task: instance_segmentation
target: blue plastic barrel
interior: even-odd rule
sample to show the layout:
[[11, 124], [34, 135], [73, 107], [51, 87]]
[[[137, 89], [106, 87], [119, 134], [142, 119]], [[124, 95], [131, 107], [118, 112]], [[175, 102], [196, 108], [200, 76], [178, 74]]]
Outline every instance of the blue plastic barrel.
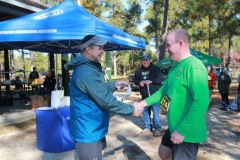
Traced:
[[67, 151], [75, 149], [74, 141], [73, 140], [70, 133], [69, 123], [70, 117], [70, 107], [62, 107], [52, 110], [50, 110], [46, 108], [40, 108], [35, 110], [36, 116], [36, 126], [37, 144], [37, 148], [42, 151], [55, 153]]

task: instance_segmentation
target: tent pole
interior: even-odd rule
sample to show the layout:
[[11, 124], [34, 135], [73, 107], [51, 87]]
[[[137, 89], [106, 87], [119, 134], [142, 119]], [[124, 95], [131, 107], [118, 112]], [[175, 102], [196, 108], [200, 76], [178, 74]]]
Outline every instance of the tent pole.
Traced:
[[[10, 80], [10, 71], [9, 62], [8, 49], [6, 48], [4, 48], [4, 60], [5, 64], [4, 62], [5, 74], [5, 81], [8, 80]], [[9, 92], [10, 91], [10, 87], [8, 84], [6, 87], [6, 91]]]
[[68, 62], [68, 54], [61, 54], [62, 64], [62, 86], [64, 89], [64, 96], [69, 96], [70, 94], [69, 83], [70, 79], [69, 76], [70, 78], [69, 71], [67, 70], [65, 70], [63, 66]]
[[107, 51], [106, 54], [106, 67], [105, 74], [107, 81], [111, 81], [111, 72], [112, 74], [111, 67], [112, 69], [111, 56], [110, 51]]
[[26, 76], [26, 70], [25, 72], [26, 68], [25, 65], [24, 53], [23, 49], [21, 49], [22, 53], [22, 55], [23, 67], [24, 73], [23, 71], [24, 76], [25, 77], [23, 77], [25, 81], [27, 81]]
[[50, 61], [49, 69], [53, 71], [54, 71], [54, 77], [55, 75], [55, 71], [54, 58], [54, 54], [49, 53], [49, 63]]
[[10, 71], [9, 62], [8, 49], [6, 48], [4, 48], [4, 60], [5, 64], [4, 62], [5, 76], [5, 80], [8, 79], [6, 80], [10, 80], [10, 74], [9, 76]]

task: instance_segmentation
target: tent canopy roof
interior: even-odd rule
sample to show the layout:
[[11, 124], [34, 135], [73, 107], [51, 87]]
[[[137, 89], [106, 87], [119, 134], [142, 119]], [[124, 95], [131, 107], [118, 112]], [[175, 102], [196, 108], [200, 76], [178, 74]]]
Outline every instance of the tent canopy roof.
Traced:
[[[200, 60], [201, 60], [204, 65], [220, 65], [222, 63], [221, 59], [202, 53], [199, 51], [192, 49], [190, 49], [191, 54], [196, 57]], [[157, 62], [157, 66], [162, 67], [169, 67], [173, 66], [175, 62], [169, 57], [167, 58], [166, 58]]]
[[58, 5], [48, 9], [21, 17], [6, 21], [0, 23], [0, 50], [6, 48], [11, 50], [16, 49], [22, 49], [45, 52], [52, 53], [76, 53], [80, 52], [80, 47], [81, 41], [86, 35], [91, 34], [97, 35], [101, 38], [109, 41], [106, 45], [104, 49], [107, 51], [120, 50], [128, 50], [145, 49], [145, 41], [120, 30], [102, 21], [94, 16], [71, 0], [66, 0]]

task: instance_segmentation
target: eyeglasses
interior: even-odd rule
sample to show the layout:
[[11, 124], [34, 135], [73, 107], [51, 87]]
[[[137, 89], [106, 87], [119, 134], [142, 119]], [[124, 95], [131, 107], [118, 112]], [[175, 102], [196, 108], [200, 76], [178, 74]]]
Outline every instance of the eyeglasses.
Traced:
[[179, 42], [180, 41], [176, 41], [170, 44], [167, 43], [166, 45], [168, 49], [169, 47], [170, 49], [171, 45], [172, 45]]

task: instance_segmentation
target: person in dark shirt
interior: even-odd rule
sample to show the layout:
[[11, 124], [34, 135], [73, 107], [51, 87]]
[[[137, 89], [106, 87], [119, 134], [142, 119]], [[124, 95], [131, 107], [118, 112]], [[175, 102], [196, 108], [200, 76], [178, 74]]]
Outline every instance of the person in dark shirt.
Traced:
[[23, 83], [19, 76], [17, 76], [15, 81], [12, 83], [15, 85], [15, 89], [13, 91], [14, 94], [19, 94], [21, 99], [23, 99], [23, 100], [26, 105], [30, 105], [29, 104], [27, 101], [26, 95], [24, 91], [23, 84]]
[[[37, 71], [36, 67], [33, 67], [33, 71], [30, 73], [29, 78], [29, 82], [31, 85], [33, 81], [38, 78], [39, 78], [39, 73]], [[38, 88], [38, 86], [33, 86], [32, 84], [32, 89], [35, 90], [39, 89]]]
[[42, 95], [51, 94], [51, 93], [54, 89], [56, 84], [56, 80], [52, 72], [53, 71], [48, 71], [46, 75], [46, 77], [43, 83], [43, 88], [40, 89], [39, 94]]
[[229, 109], [229, 97], [230, 89], [230, 85], [232, 81], [232, 80], [227, 70], [223, 69], [220, 73], [220, 76], [218, 78], [218, 89], [222, 99], [222, 106], [221, 110], [228, 111]]
[[[142, 99], [144, 99], [155, 93], [160, 87], [162, 82], [163, 82], [163, 75], [159, 67], [150, 62], [150, 58], [149, 55], [145, 54], [142, 57], [142, 66], [135, 71], [134, 78], [133, 80], [135, 84], [140, 86], [140, 93], [142, 97]], [[145, 129], [141, 132], [147, 134], [151, 132], [153, 132], [153, 136], [160, 136], [162, 131], [161, 128], [160, 115], [160, 110], [159, 103], [155, 103], [151, 107], [145, 107], [143, 111], [143, 118]], [[151, 109], [153, 113], [153, 125], [151, 125]]]
[[36, 69], [36, 67], [33, 67], [33, 71], [30, 73], [29, 78], [29, 79], [33, 80], [37, 78], [39, 78], [39, 74]]
[[15, 91], [22, 91], [23, 89], [23, 82], [21, 81], [19, 76], [17, 76], [15, 82], [14, 80], [15, 87]]

